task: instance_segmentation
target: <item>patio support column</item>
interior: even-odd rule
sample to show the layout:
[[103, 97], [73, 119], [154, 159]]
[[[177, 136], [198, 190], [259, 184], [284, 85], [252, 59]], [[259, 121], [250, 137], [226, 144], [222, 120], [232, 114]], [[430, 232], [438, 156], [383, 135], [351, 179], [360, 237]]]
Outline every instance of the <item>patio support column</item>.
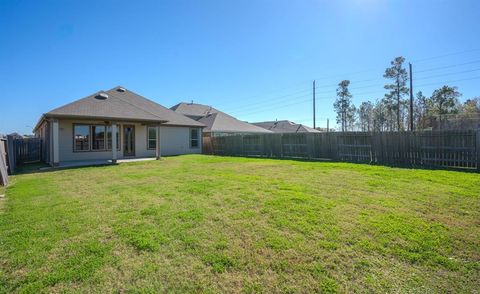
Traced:
[[54, 119], [52, 123], [52, 127], [53, 151], [53, 165], [54, 167], [58, 167], [59, 165], [59, 125], [58, 120]]
[[160, 125], [157, 125], [156, 128], [156, 140], [157, 138], [156, 145], [156, 158], [158, 161], [161, 157], [161, 150], [160, 141], [161, 143], [160, 136]]
[[117, 142], [117, 125], [116, 123], [112, 123], [112, 129], [111, 127], [112, 135], [112, 163], [116, 163], [117, 161], [117, 147], [118, 149]]

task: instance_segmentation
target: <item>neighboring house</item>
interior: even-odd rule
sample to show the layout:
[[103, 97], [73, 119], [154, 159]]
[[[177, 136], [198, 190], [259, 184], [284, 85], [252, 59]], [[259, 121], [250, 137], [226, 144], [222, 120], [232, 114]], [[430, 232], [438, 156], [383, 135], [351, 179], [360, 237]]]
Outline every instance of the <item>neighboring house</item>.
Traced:
[[21, 139], [25, 137], [20, 134], [16, 132], [13, 133], [11, 133], [7, 135], [15, 139]]
[[182, 114], [199, 122], [206, 126], [203, 130], [204, 134], [211, 135], [239, 134], [262, 133], [270, 133], [272, 132], [265, 129], [243, 121], [241, 121], [229, 115], [210, 106], [200, 104], [188, 103], [180, 103], [170, 108], [176, 112]]
[[321, 132], [315, 129], [306, 126], [301, 124], [297, 124], [293, 122], [286, 120], [283, 120], [279, 121], [271, 121], [252, 123], [257, 126], [271, 131], [275, 133], [321, 133]]
[[122, 87], [116, 87], [107, 91], [101, 91], [43, 114], [34, 130], [36, 136], [42, 138], [44, 153], [42, 157], [48, 163], [54, 166], [60, 166], [62, 162], [86, 160], [110, 160], [114, 162], [118, 159], [125, 158], [159, 157], [163, 155], [174, 155], [192, 153], [201, 153], [201, 131], [203, 124], [175, 112]]

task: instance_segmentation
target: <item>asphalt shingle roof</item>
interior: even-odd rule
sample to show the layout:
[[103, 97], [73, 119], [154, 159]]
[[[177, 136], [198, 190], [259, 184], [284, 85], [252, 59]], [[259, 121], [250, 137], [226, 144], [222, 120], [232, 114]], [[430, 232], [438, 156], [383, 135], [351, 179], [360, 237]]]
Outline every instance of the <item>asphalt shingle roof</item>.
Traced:
[[[45, 114], [48, 117], [68, 117], [99, 118], [143, 121], [162, 122], [166, 125], [189, 126], [203, 127], [203, 124], [173, 111], [140, 95], [121, 87], [116, 87], [110, 90], [98, 92], [78, 100], [55, 109]], [[100, 94], [106, 94], [109, 98], [102, 98]], [[125, 89], [125, 91], [120, 90]]]
[[180, 113], [187, 116], [198, 117], [203, 117], [208, 115], [209, 114], [216, 113], [220, 112], [220, 111], [210, 106], [200, 104], [190, 103], [186, 103], [182, 102], [170, 108], [173, 110], [178, 113]]
[[271, 121], [252, 123], [253, 124], [259, 127], [272, 131], [276, 133], [302, 133], [306, 132], [311, 133], [319, 133], [321, 132], [317, 130], [306, 126], [301, 124], [297, 124], [293, 122], [286, 120], [283, 120], [279, 121]]
[[255, 125], [239, 120], [223, 112], [212, 107], [206, 105], [190, 103], [180, 103], [170, 108], [178, 113], [194, 118], [205, 125], [204, 131], [211, 132], [243, 133], [271, 133], [271, 132]]

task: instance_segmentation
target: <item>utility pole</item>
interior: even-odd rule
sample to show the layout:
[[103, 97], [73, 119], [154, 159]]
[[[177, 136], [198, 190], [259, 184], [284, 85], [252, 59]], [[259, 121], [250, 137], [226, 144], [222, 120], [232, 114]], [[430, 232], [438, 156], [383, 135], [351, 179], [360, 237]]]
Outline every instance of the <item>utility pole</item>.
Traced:
[[315, 79], [313, 82], [313, 127], [315, 130], [316, 126], [316, 113], [315, 106], [316, 108], [315, 95]]
[[329, 120], [327, 117], [327, 134], [329, 131]]
[[414, 131], [413, 116], [413, 82], [412, 69], [412, 65], [413, 64], [409, 63], [410, 85], [410, 131]]

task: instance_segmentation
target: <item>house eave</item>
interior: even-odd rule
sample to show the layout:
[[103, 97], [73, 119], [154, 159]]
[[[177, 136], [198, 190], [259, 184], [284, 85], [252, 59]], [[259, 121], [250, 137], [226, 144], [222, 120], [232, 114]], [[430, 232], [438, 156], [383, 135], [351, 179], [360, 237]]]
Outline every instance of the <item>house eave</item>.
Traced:
[[32, 133], [35, 133], [37, 130], [41, 125], [46, 118], [46, 114], [42, 114], [40, 118], [37, 123], [33, 129]]
[[116, 121], [142, 122], [154, 123], [158, 123], [160, 124], [169, 122], [167, 121], [169, 120], [155, 119], [133, 118], [120, 117], [102, 116], [79, 115], [61, 114], [52, 114], [46, 113], [48, 114], [44, 114], [44, 118], [47, 119], [53, 118], [54, 119], [72, 119], [93, 120]]
[[[33, 130], [33, 134], [40, 127], [43, 122], [49, 119], [71, 119], [76, 120], [74, 119], [85, 120], [92, 120], [115, 121], [122, 121], [135, 122], [154, 123], [163, 124], [168, 123], [168, 120], [158, 120], [140, 119], [120, 117], [93, 116], [77, 115], [73, 115], [55, 114], [43, 113]], [[197, 127], [202, 129], [206, 127], [205, 125], [191, 125], [171, 124], [167, 124], [164, 126], [170, 126], [175, 127], [173, 126], [186, 127]]]

